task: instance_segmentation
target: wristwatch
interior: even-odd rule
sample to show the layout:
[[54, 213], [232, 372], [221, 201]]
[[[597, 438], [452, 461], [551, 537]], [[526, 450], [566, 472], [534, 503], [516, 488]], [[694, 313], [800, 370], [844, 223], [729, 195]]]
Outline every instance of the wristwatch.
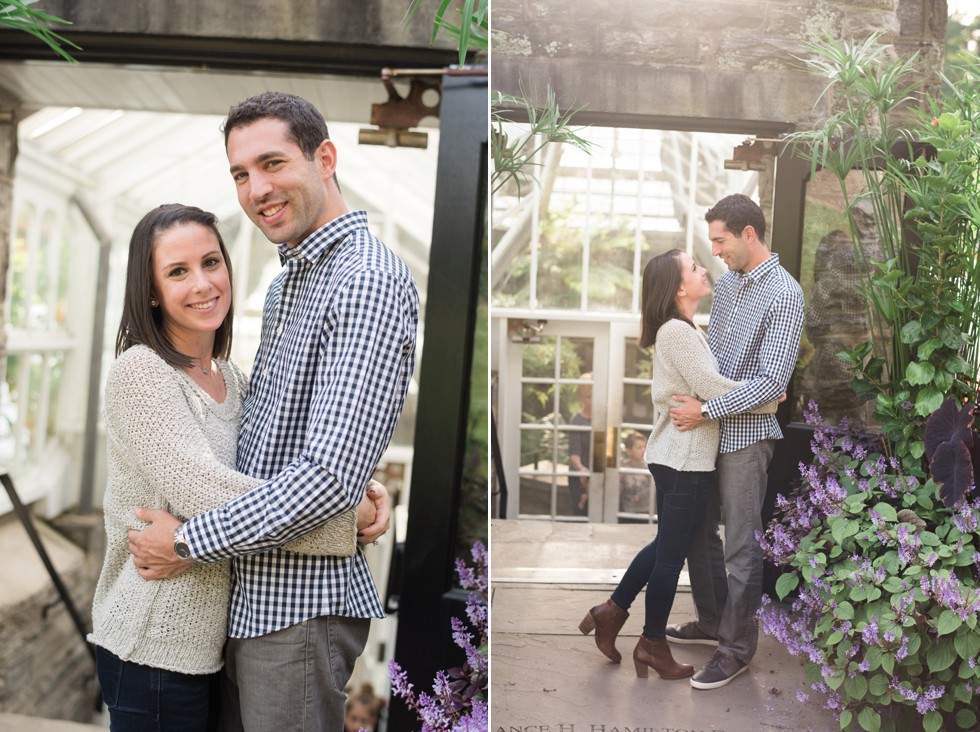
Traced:
[[706, 419], [710, 419], [710, 418], [707, 407], [706, 408], [706, 403], [702, 403], [700, 411], [702, 418]]
[[191, 552], [184, 536], [184, 524], [182, 523], [174, 529], [174, 553], [180, 558], [187, 561], [191, 561]]

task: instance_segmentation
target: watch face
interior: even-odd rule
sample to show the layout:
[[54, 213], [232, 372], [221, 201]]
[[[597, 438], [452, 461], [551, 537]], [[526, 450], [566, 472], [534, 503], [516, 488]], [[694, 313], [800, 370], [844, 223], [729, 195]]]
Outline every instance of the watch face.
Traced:
[[180, 558], [185, 560], [190, 558], [190, 552], [189, 547], [183, 535], [183, 524], [179, 524], [174, 531], [174, 553]]

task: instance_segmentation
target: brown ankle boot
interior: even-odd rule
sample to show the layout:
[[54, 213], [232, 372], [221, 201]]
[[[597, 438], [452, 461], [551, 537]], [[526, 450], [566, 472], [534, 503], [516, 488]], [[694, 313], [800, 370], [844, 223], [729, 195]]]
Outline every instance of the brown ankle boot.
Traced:
[[586, 635], [595, 630], [595, 640], [597, 648], [614, 663], [621, 663], [621, 654], [615, 649], [615, 641], [626, 620], [629, 616], [628, 612], [621, 608], [610, 598], [604, 604], [592, 607], [579, 626], [580, 631]]
[[665, 638], [651, 639], [641, 636], [634, 650], [633, 658], [638, 678], [648, 678], [648, 667], [653, 668], [662, 679], [673, 680], [689, 677], [694, 673], [694, 666], [678, 663], [673, 659], [669, 645]]

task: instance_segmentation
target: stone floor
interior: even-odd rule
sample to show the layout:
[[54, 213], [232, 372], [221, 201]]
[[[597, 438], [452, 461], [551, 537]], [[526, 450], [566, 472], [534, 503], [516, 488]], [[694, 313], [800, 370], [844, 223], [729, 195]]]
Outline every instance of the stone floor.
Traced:
[[[763, 730], [822, 732], [840, 729], [834, 717], [812, 700], [801, 704], [796, 691], [805, 688], [802, 664], [764, 634], [749, 671], [724, 688], [708, 691], [694, 690], [687, 681], [663, 681], [652, 671], [648, 679], [637, 679], [629, 655], [642, 628], [642, 613], [633, 613], [625, 625], [619, 644], [625, 662], [611, 665], [596, 649], [592, 638], [581, 635], [576, 627], [588, 608], [606, 599], [636, 551], [650, 539], [656, 527], [519, 521], [493, 521], [491, 528], [492, 566], [491, 637], [491, 729], [495, 732], [756, 732]], [[671, 617], [675, 622], [695, 618], [685, 574]], [[700, 666], [712, 655], [712, 647], [691, 645], [675, 647], [677, 660]]]

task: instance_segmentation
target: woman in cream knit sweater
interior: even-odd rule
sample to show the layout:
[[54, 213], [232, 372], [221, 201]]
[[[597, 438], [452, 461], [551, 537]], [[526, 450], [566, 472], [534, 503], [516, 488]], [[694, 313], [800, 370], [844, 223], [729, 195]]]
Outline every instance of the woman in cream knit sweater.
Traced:
[[[232, 298], [230, 262], [213, 214], [173, 203], [150, 211], [135, 228], [130, 244], [124, 312], [117, 340], [117, 357], [108, 374], [105, 397], [105, 420], [108, 448], [108, 483], [104, 500], [106, 556], [94, 598], [92, 643], [97, 646], [97, 670], [113, 730], [205, 730], [215, 712], [210, 703], [214, 675], [221, 668], [230, 596], [230, 570], [226, 563], [194, 564], [174, 579], [150, 582], [141, 579], [127, 549], [127, 529], [140, 527], [132, 512], [135, 506], [162, 508], [186, 518], [218, 506], [263, 483], [233, 470], [246, 377], [228, 358], [231, 344]], [[284, 548], [306, 554], [351, 555], [356, 551], [356, 517], [353, 510]], [[368, 497], [359, 509], [369, 514], [373, 504]]]
[[[706, 270], [696, 264], [689, 254], [673, 249], [649, 261], [643, 274], [641, 347], [653, 347], [653, 425], [644, 456], [656, 483], [658, 536], [637, 554], [609, 601], [590, 610], [579, 626], [583, 634], [596, 630], [595, 641], [600, 651], [617, 664], [622, 659], [614, 644], [637, 594], [646, 586], [644, 628], [633, 655], [637, 675], [646, 678], [651, 667], [664, 679], [678, 679], [693, 675], [694, 667], [673, 660], [665, 635], [666, 623], [673, 603], [678, 579], [696, 528], [703, 517], [714, 482], [714, 466], [719, 447], [719, 422], [711, 420], [694, 430], [681, 432], [672, 425], [669, 413], [672, 395], [684, 394], [706, 400], [720, 396], [740, 385], [719, 375], [717, 363], [702, 331], [692, 323], [700, 299], [711, 292]], [[776, 402], [763, 406], [760, 411], [775, 412]]]

